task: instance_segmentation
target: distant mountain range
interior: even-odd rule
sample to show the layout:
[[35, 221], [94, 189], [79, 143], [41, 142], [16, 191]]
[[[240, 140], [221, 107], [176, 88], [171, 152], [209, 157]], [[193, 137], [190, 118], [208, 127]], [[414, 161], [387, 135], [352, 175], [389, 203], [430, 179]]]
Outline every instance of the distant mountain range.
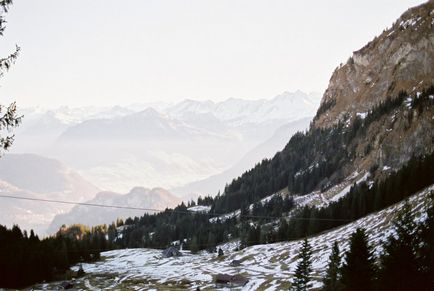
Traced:
[[174, 104], [161, 102], [145, 103], [138, 103], [130, 105], [106, 107], [91, 106], [79, 107], [74, 107], [64, 106], [53, 109], [46, 109], [39, 107], [29, 107], [20, 109], [21, 113], [25, 115], [26, 119], [37, 120], [45, 116], [50, 116], [53, 120], [57, 120], [60, 124], [71, 125], [78, 124], [87, 120], [96, 119], [111, 119], [125, 116], [146, 110], [151, 108], [158, 112], [169, 116], [173, 118], [181, 119], [185, 116], [192, 113], [199, 114], [209, 113], [215, 116], [218, 120], [242, 123], [259, 123], [275, 119], [293, 120], [312, 115], [312, 110], [315, 111], [321, 98], [321, 94], [314, 92], [308, 94], [298, 90], [294, 92], [284, 92], [270, 99], [265, 99], [251, 100], [236, 98], [230, 98], [224, 101], [216, 102], [210, 100], [200, 101], [187, 99]]
[[220, 120], [233, 125], [252, 124], [256, 124], [266, 122], [273, 120], [281, 120], [292, 121], [306, 117], [312, 116], [312, 111], [316, 111], [321, 96], [317, 93], [306, 94], [300, 90], [295, 92], [285, 92], [269, 100], [265, 99], [255, 100], [248, 100], [231, 98], [221, 102], [185, 100], [165, 110], [169, 115], [182, 118], [185, 115], [193, 113], [210, 113]]
[[11, 152], [18, 153], [33, 153], [57, 159], [71, 166], [83, 176], [101, 189], [120, 192], [125, 192], [136, 186], [175, 188], [218, 174], [232, 167], [248, 152], [273, 136], [274, 132], [284, 125], [295, 121], [313, 117], [320, 101], [320, 94], [307, 94], [300, 91], [291, 93], [285, 92], [271, 99], [247, 100], [231, 98], [221, 102], [185, 100], [175, 104], [154, 103], [150, 104], [137, 104], [130, 106], [69, 108], [65, 106], [57, 109], [45, 110], [38, 108], [28, 108], [21, 111], [25, 116], [23, 122], [16, 132], [16, 141]]
[[[308, 94], [299, 91], [292, 93], [286, 92], [272, 99], [254, 100], [230, 99], [220, 102], [187, 100], [174, 104], [137, 104], [130, 106], [69, 108], [64, 106], [53, 110], [43, 110], [39, 108], [27, 108], [21, 112], [26, 116], [16, 132], [16, 142], [12, 148], [12, 153], [0, 158], [0, 186], [3, 193], [20, 196], [81, 202], [86, 201], [104, 204], [126, 205], [160, 209], [177, 204], [180, 200], [165, 190], [158, 188], [151, 190], [139, 187], [165, 187], [175, 194], [185, 199], [200, 195], [215, 194], [234, 178], [263, 158], [267, 158], [283, 147], [292, 134], [307, 127], [319, 104], [319, 94]], [[55, 216], [48, 230], [55, 231], [63, 223], [81, 222], [86, 224], [109, 223], [119, 216], [124, 217], [143, 214], [135, 212], [102, 209], [26, 201], [4, 200], [1, 207], [0, 222], [9, 225], [17, 222], [25, 229], [33, 228], [40, 233], [45, 233], [48, 225]]]

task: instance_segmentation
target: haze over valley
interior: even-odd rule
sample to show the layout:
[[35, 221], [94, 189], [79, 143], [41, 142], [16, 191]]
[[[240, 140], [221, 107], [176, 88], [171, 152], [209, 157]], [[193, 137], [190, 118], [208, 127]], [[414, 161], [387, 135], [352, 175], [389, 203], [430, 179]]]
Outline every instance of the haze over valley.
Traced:
[[[24, 166], [31, 172], [33, 159], [55, 163], [71, 169], [78, 176], [96, 189], [83, 200], [81, 191], [70, 191], [66, 200], [81, 202], [89, 200], [100, 191], [129, 192], [135, 187], [155, 188], [161, 186], [180, 198], [186, 200], [200, 196], [215, 195], [224, 188], [225, 184], [243, 173], [246, 168], [252, 167], [261, 159], [271, 157], [286, 144], [289, 137], [296, 132], [306, 130], [320, 102], [320, 94], [297, 91], [283, 93], [270, 99], [248, 100], [232, 98], [222, 102], [185, 100], [175, 104], [156, 103], [108, 107], [64, 107], [49, 109], [30, 107], [19, 110], [24, 116], [23, 124], [15, 131], [16, 141], [6, 160], [20, 160], [19, 166], [12, 162], [7, 165], [12, 171], [0, 171], [0, 180], [4, 180], [19, 188], [31, 178], [35, 187], [42, 188], [37, 197], [50, 198], [51, 189], [46, 189], [37, 183], [51, 183], [45, 178], [34, 177], [21, 173]], [[40, 230], [47, 227], [54, 214], [60, 214], [72, 208], [65, 205], [60, 209], [42, 212], [40, 216], [43, 222], [29, 225]], [[144, 207], [163, 209], [175, 204], [173, 199], [165, 204], [156, 202], [140, 205]], [[9, 225], [22, 214], [10, 211]], [[49, 173], [51, 169], [45, 169], [45, 163], [39, 163], [38, 173]], [[89, 224], [88, 218], [77, 216], [76, 222]], [[116, 214], [94, 224], [110, 223]], [[125, 211], [120, 217], [125, 218], [138, 213]], [[24, 220], [19, 225], [28, 226]], [[118, 205], [125, 204], [120, 199]], [[62, 176], [63, 171], [56, 171]]]

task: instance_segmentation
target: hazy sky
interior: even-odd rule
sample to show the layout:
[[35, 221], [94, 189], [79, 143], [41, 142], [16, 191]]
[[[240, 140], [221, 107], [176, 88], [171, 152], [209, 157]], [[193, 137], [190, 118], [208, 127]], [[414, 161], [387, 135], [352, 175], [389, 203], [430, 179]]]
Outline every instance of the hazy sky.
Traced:
[[109, 0], [16, 0], [7, 17], [8, 22], [5, 36], [0, 39], [0, 55], [4, 56], [11, 51], [16, 43], [22, 47], [22, 52], [16, 64], [1, 81], [0, 102], [15, 100], [23, 107], [34, 105], [48, 106], [69, 105], [110, 105], [157, 101], [177, 101], [185, 98], [222, 100], [231, 97], [254, 99], [272, 97], [286, 90], [323, 91], [335, 67], [388, 26], [408, 8], [423, 2], [419, 0], [372, 0], [356, 1], [344, 0], [292, 1], [262, 0], [198, 0], [194, 1], [138, 0], [113, 1]]

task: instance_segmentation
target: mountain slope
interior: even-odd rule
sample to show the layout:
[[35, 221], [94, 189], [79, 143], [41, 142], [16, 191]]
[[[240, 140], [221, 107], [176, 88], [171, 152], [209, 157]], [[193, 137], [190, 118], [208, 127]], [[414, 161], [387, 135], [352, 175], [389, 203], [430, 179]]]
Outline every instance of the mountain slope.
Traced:
[[0, 179], [16, 186], [22, 189], [51, 196], [52, 197], [76, 199], [78, 201], [83, 201], [92, 197], [99, 190], [79, 175], [79, 174], [55, 159], [51, 159], [33, 154], [8, 154], [0, 159]]
[[[99, 192], [93, 199], [86, 201], [86, 203], [108, 205], [133, 207], [155, 209], [163, 209], [174, 206], [180, 202], [178, 198], [162, 188], [148, 189], [141, 187], [135, 187], [128, 193], [124, 195], [112, 192]], [[91, 226], [102, 224], [109, 224], [119, 218], [124, 218], [144, 215], [144, 210], [136, 210], [109, 208], [105, 208], [85, 206], [78, 205], [72, 208], [69, 212], [57, 215], [51, 223], [48, 229], [48, 233], [53, 233], [58, 230], [62, 224], [71, 225], [69, 224], [79, 223]]]
[[[162, 257], [161, 250], [149, 249], [130, 249], [109, 251], [101, 254], [104, 260], [98, 262], [82, 265], [87, 275], [76, 280], [76, 288], [131, 288], [131, 287], [148, 289], [153, 288], [162, 288], [169, 290], [180, 288], [190, 290], [216, 288], [212, 277], [220, 273], [233, 275], [241, 273], [250, 281], [241, 290], [287, 290], [298, 262], [298, 254], [302, 241], [294, 241], [252, 246], [239, 251], [234, 251], [240, 242], [235, 241], [219, 246], [224, 250], [224, 256], [220, 258], [205, 251], [193, 256], [189, 251], [183, 252], [183, 256], [175, 259]], [[321, 281], [326, 269], [333, 242], [338, 242], [341, 254], [349, 248], [349, 236], [359, 227], [365, 228], [369, 238], [369, 243], [374, 247], [374, 253], [378, 254], [381, 249], [381, 243], [392, 230], [392, 220], [403, 207], [404, 201], [383, 210], [331, 231], [309, 238], [312, 249], [313, 272], [312, 277], [313, 287], [317, 288], [321, 286]], [[425, 217], [426, 199], [434, 188], [431, 186], [410, 198], [411, 211], [416, 221], [422, 221]], [[241, 262], [240, 266], [230, 266], [233, 259]], [[53, 283], [42, 286], [46, 288], [54, 288], [59, 283]], [[72, 268], [77, 270], [78, 266]]]
[[[2, 195], [36, 198], [61, 200], [82, 202], [91, 198], [100, 190], [91, 184], [74, 171], [58, 161], [31, 154], [8, 154], [0, 159], [0, 191]], [[0, 219], [1, 223], [10, 226], [15, 223], [19, 224], [22, 228], [27, 229], [33, 228], [36, 231], [41, 234], [45, 233], [46, 228], [55, 215], [61, 213], [70, 209], [72, 205], [44, 203], [34, 201], [12, 200], [13, 199], [0, 198]]]
[[[203, 201], [198, 200], [198, 204], [210, 206], [209, 215], [232, 217], [218, 223], [218, 219], [186, 215], [182, 221], [167, 213], [160, 213], [154, 216], [143, 216], [140, 224], [133, 223], [123, 233], [122, 244], [133, 246], [166, 246], [168, 242], [187, 239], [188, 248], [192, 245], [202, 249], [206, 248], [208, 241], [223, 242], [231, 238], [238, 237], [245, 243], [248, 238], [254, 244], [263, 241], [281, 241], [318, 233], [340, 225], [345, 221], [351, 221], [395, 203], [433, 183], [432, 166], [434, 147], [432, 140], [434, 108], [434, 84], [425, 84], [423, 88], [410, 93], [411, 89], [374, 104], [365, 103], [369, 110], [365, 112], [359, 112], [355, 101], [353, 116], [347, 112], [335, 123], [324, 127], [312, 125], [308, 131], [294, 134], [283, 149], [270, 159], [265, 159], [226, 186], [223, 194]], [[299, 201], [313, 199], [322, 202], [327, 201], [330, 190], [332, 199], [339, 200], [320, 208], [308, 206], [292, 213], [292, 199]], [[274, 221], [288, 211], [293, 216], [285, 223], [281, 221], [271, 227], [265, 223], [271, 217]], [[316, 121], [331, 108], [332, 104], [318, 110]], [[266, 203], [260, 203], [277, 193], [284, 193], [285, 198], [277, 196]], [[420, 54], [431, 53], [431, 47], [419, 47]], [[351, 183], [366, 179], [368, 174], [370, 179], [352, 187], [347, 182]], [[433, 21], [434, 15], [426, 14], [424, 21]], [[186, 205], [178, 205], [174, 210], [186, 211]], [[396, 37], [405, 40], [401, 33], [407, 33], [397, 30]], [[184, 224], [194, 224], [194, 228], [183, 228]], [[430, 10], [431, 4], [427, 3], [423, 8]], [[175, 230], [166, 226], [175, 224]], [[141, 240], [134, 239], [138, 232]], [[146, 234], [155, 233], [155, 237]]]
[[353, 117], [358, 113], [368, 112], [375, 105], [384, 101], [389, 97], [396, 97], [400, 91], [405, 91], [410, 95], [434, 84], [434, 1], [429, 1], [424, 4], [410, 9], [403, 14], [390, 28], [385, 30], [377, 37], [362, 48], [354, 53], [345, 64], [338, 67], [331, 77], [330, 82], [321, 102], [321, 107], [315, 119], [315, 127], [328, 127], [343, 120], [349, 116]]
[[219, 191], [223, 192], [225, 184], [241, 175], [246, 169], [251, 168], [259, 161], [263, 159], [271, 158], [275, 153], [283, 148], [291, 136], [298, 131], [302, 131], [308, 128], [311, 119], [310, 117], [288, 123], [278, 128], [271, 138], [260, 144], [250, 151], [234, 165], [230, 168], [216, 175], [211, 176], [205, 179], [193, 182], [181, 187], [172, 189], [173, 192], [189, 199], [198, 195], [216, 195]]
[[[362, 63], [358, 61], [350, 62], [336, 70], [331, 79], [313, 123], [309, 131], [292, 137], [284, 149], [271, 159], [262, 162], [228, 185], [224, 194], [215, 201], [213, 209], [218, 213], [239, 209], [242, 203], [252, 203], [286, 187], [293, 194], [302, 195], [312, 191], [327, 188], [341, 181], [355, 171], [374, 171], [374, 178], [381, 178], [388, 174], [384, 169], [399, 169], [414, 156], [430, 155], [434, 150], [432, 139], [434, 108], [434, 84], [432, 66], [428, 68], [421, 64], [427, 58], [428, 65], [433, 63], [434, 57], [432, 26], [434, 22], [433, 0], [406, 12], [392, 28], [394, 43], [382, 34], [354, 56], [366, 56]], [[399, 56], [399, 65], [389, 73], [383, 70], [396, 61], [395, 46], [411, 48], [408, 53]], [[370, 74], [374, 86], [370, 89], [360, 90], [365, 78], [365, 74]], [[391, 84], [395, 83], [398, 89], [389, 91], [383, 83]], [[416, 23], [411, 27], [401, 28], [401, 23]], [[380, 48], [390, 48], [390, 52], [379, 51]], [[414, 41], [420, 41], [420, 45], [414, 45]]]

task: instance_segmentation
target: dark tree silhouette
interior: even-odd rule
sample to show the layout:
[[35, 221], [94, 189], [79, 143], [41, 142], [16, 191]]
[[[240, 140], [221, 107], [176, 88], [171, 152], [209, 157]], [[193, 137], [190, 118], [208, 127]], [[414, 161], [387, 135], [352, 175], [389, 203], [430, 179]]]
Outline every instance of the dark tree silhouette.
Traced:
[[311, 253], [312, 255], [311, 247], [306, 237], [300, 251], [300, 260], [297, 265], [292, 284], [291, 285], [291, 290], [299, 291], [303, 291], [308, 290], [311, 286], [310, 282], [311, 278], [310, 276], [312, 271], [311, 260]]
[[345, 255], [345, 262], [342, 268], [342, 281], [345, 290], [358, 291], [366, 291], [373, 290], [373, 283], [375, 272], [374, 259], [371, 248], [368, 244], [367, 236], [364, 229], [359, 228], [351, 235], [350, 242], [350, 249]]
[[393, 221], [395, 235], [390, 235], [384, 246], [384, 252], [380, 258], [381, 264], [380, 280], [382, 290], [421, 290], [420, 286], [421, 282], [418, 270], [418, 261], [416, 257], [420, 243], [420, 237], [418, 234], [418, 228], [410, 211], [410, 206], [407, 202], [401, 211], [398, 215], [397, 219]]
[[341, 258], [339, 248], [337, 242], [335, 241], [333, 245], [332, 252], [330, 255], [329, 260], [328, 268], [327, 269], [326, 274], [323, 280], [323, 285], [324, 283], [322, 290], [327, 291], [337, 291], [341, 289], [341, 286], [339, 281], [340, 279], [340, 272]]

